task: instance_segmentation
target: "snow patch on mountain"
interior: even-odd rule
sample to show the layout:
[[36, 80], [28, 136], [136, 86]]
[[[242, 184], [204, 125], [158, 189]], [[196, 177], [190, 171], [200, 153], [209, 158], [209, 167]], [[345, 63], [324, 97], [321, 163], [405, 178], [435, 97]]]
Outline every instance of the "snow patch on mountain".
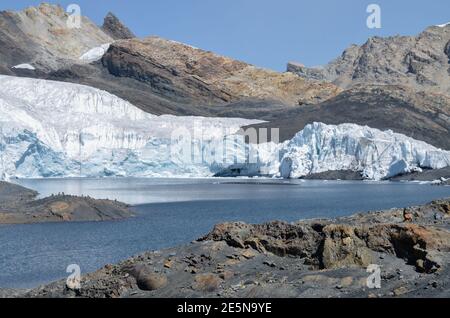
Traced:
[[110, 46], [110, 43], [106, 43], [98, 47], [93, 48], [82, 55], [79, 59], [83, 61], [90, 62], [88, 63], [100, 60], [103, 56], [108, 50]]
[[23, 64], [21, 64], [13, 66], [12, 68], [15, 69], [21, 69], [36, 70], [34, 69], [36, 68], [31, 65], [27, 63]]

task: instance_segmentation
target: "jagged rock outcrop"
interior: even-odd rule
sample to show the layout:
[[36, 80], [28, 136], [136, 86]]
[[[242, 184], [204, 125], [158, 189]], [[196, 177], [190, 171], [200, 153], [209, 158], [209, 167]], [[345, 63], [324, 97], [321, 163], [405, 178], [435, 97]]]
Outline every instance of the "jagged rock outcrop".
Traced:
[[438, 215], [442, 215], [448, 223], [449, 209], [447, 201], [437, 201], [432, 204], [431, 209], [426, 210], [420, 207], [408, 209], [411, 219], [406, 220], [399, 215], [405, 215], [405, 210], [395, 210], [379, 215], [374, 214], [364, 217], [356, 217], [339, 219], [335, 221], [310, 221], [291, 224], [283, 222], [273, 222], [260, 225], [251, 225], [243, 223], [227, 223], [216, 225], [212, 232], [200, 240], [224, 241], [230, 246], [243, 249], [252, 248], [261, 253], [269, 252], [281, 257], [292, 256], [304, 259], [305, 263], [314, 265], [318, 268], [325, 269], [333, 269], [352, 266], [366, 267], [376, 262], [375, 252], [387, 253], [403, 259], [421, 272], [434, 272], [446, 264], [442, 260], [442, 253], [450, 253], [450, 232], [446, 229], [425, 225]]
[[[80, 29], [72, 29], [67, 26], [69, 16], [62, 7], [42, 3], [39, 7], [31, 7], [19, 12], [2, 12], [0, 16], [0, 73], [85, 84], [110, 92], [153, 114], [163, 114], [236, 117], [240, 115], [250, 118], [262, 118], [268, 116], [275, 109], [287, 109], [298, 105], [317, 103], [335, 95], [341, 90], [333, 84], [308, 81], [290, 73], [279, 73], [262, 69], [186, 45], [154, 37], [141, 40], [133, 39], [135, 35], [112, 14], [107, 15], [102, 27], [95, 26], [87, 17], [82, 17]], [[104, 55], [102, 63], [96, 62]]]
[[104, 22], [102, 26], [102, 30], [114, 39], [116, 40], [123, 39], [127, 39], [134, 38], [136, 37], [133, 32], [120, 21], [113, 13], [109, 12], [104, 19]]
[[450, 25], [429, 27], [417, 36], [393, 36], [384, 38], [380, 37], [373, 37], [361, 46], [353, 45], [346, 49], [340, 57], [321, 68], [308, 68], [298, 63], [288, 63], [288, 71], [293, 72], [305, 78], [330, 81], [343, 88], [349, 88], [356, 84], [378, 84], [403, 85], [418, 89], [426, 89], [430, 91], [450, 94], [450, 69], [449, 65], [450, 55]]

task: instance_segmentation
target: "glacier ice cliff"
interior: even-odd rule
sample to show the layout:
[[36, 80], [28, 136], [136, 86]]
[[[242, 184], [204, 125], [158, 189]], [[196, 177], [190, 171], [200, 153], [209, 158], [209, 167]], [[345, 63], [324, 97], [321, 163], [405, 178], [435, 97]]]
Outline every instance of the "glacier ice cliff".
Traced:
[[[106, 92], [86, 86], [52, 81], [6, 76], [0, 76], [0, 176], [4, 179], [11, 177], [27, 178], [40, 177], [91, 177], [114, 176], [153, 177], [208, 177], [224, 167], [225, 161], [215, 159], [216, 145], [219, 141], [228, 140], [226, 144], [230, 151], [244, 147], [234, 140], [233, 135], [243, 126], [261, 122], [256, 120], [224, 118], [180, 117], [167, 115], [157, 116], [146, 113], [126, 101]], [[187, 142], [174, 143], [177, 130], [182, 137], [189, 135], [189, 145], [192, 156], [182, 151]]]
[[[260, 121], [235, 118], [211, 118], [172, 116], [168, 115], [157, 116], [146, 113], [128, 102], [106, 92], [87, 86], [36, 79], [0, 76], [0, 178], [5, 179], [12, 177], [27, 178], [50, 177], [99, 177], [112, 176], [135, 177], [210, 177], [216, 174], [226, 176], [226, 171], [243, 175], [247, 174], [289, 178], [296, 178], [315, 173], [336, 170], [348, 170], [359, 171], [368, 179], [377, 180], [400, 174], [425, 168], [442, 168], [450, 165], [450, 152], [438, 149], [428, 144], [391, 131], [383, 131], [351, 124], [345, 124], [337, 126], [315, 123], [308, 125], [291, 140], [280, 144], [270, 143], [256, 145], [244, 143], [242, 135], [237, 134], [241, 127], [261, 122]], [[253, 161], [248, 162], [249, 155]]]
[[349, 170], [361, 172], [363, 177], [374, 180], [379, 180], [414, 171], [419, 171], [424, 168], [433, 169], [439, 169], [450, 165], [450, 152], [436, 148], [426, 143], [389, 130], [383, 131], [365, 126], [365, 127], [353, 124], [327, 125], [320, 123], [309, 124], [291, 140], [281, 145], [279, 151], [279, 160], [275, 159], [268, 165], [279, 169], [278, 174], [282, 177], [297, 178], [311, 174], [329, 171]]

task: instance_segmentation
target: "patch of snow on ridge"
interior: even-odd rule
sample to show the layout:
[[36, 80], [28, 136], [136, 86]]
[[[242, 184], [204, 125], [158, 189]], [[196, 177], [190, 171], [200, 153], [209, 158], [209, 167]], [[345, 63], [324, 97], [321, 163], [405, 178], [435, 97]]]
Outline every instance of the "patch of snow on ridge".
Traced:
[[83, 61], [89, 62], [93, 62], [101, 59], [103, 56], [108, 50], [110, 46], [110, 43], [106, 43], [108, 44], [104, 44], [98, 47], [96, 47], [83, 54], [79, 59]]
[[283, 144], [280, 148], [280, 161], [271, 162], [272, 165], [279, 165], [279, 176], [297, 178], [310, 174], [329, 171], [346, 170], [360, 171], [367, 179], [379, 180], [400, 174], [419, 170], [423, 168], [439, 169], [450, 165], [450, 152], [439, 149], [421, 141], [390, 131], [384, 131], [354, 124], [328, 125], [321, 123], [309, 124], [291, 140]]
[[22, 64], [16, 65], [11, 68], [15, 69], [22, 69], [35, 70], [35, 66], [34, 68], [32, 65], [25, 63], [27, 64]]
[[[450, 153], [404, 135], [352, 124], [330, 125], [315, 123], [308, 125], [291, 140], [279, 144], [271, 143], [257, 145], [247, 144], [235, 134], [241, 127], [256, 124], [262, 121], [233, 118], [208, 118], [165, 115], [157, 116], [144, 112], [130, 103], [110, 93], [87, 86], [62, 82], [7, 76], [0, 76], [0, 178], [65, 177], [103, 177], [112, 176], [135, 177], [210, 177], [238, 163], [245, 168], [248, 153], [256, 153], [258, 159], [251, 162], [250, 169], [241, 169], [266, 176], [298, 178], [309, 174], [335, 170], [347, 170], [360, 171], [369, 179], [378, 180], [399, 174], [426, 168], [439, 169], [450, 165]], [[183, 138], [188, 138], [187, 143], [183, 143]]]

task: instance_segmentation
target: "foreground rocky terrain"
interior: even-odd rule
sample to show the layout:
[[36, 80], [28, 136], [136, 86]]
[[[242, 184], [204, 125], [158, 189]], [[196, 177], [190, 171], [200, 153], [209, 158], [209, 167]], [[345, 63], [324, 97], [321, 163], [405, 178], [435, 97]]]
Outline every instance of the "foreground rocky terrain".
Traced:
[[13, 184], [0, 181], [0, 224], [17, 224], [32, 223], [55, 222], [82, 221], [103, 221], [120, 219], [132, 216], [133, 215], [126, 204], [120, 202], [108, 200], [99, 200], [86, 197], [79, 197], [60, 194], [37, 200], [38, 193], [32, 190]]
[[[306, 104], [315, 104], [336, 95], [341, 89], [330, 83], [321, 83], [304, 79], [291, 73], [281, 73], [260, 68], [187, 45], [153, 36], [142, 39], [127, 39], [113, 42], [100, 61], [88, 65], [76, 64], [39, 76], [43, 78], [84, 84], [105, 90], [131, 102], [145, 111], [155, 114], [214, 116], [239, 117], [241, 112], [244, 118], [259, 118], [276, 109], [284, 110]], [[258, 105], [257, 109], [246, 105]]]
[[[294, 223], [274, 222], [258, 225], [251, 225], [237, 222], [218, 225], [206, 236], [188, 245], [161, 251], [148, 252], [115, 265], [108, 265], [94, 273], [83, 275], [81, 279], [81, 288], [68, 288], [65, 281], [57, 282], [31, 290], [0, 290], [2, 297], [318, 297], [450, 297], [450, 200], [445, 199], [422, 206], [361, 214], [332, 220], [311, 220]], [[380, 266], [381, 288], [369, 289], [367, 282], [369, 275], [367, 269], [371, 264]]]

